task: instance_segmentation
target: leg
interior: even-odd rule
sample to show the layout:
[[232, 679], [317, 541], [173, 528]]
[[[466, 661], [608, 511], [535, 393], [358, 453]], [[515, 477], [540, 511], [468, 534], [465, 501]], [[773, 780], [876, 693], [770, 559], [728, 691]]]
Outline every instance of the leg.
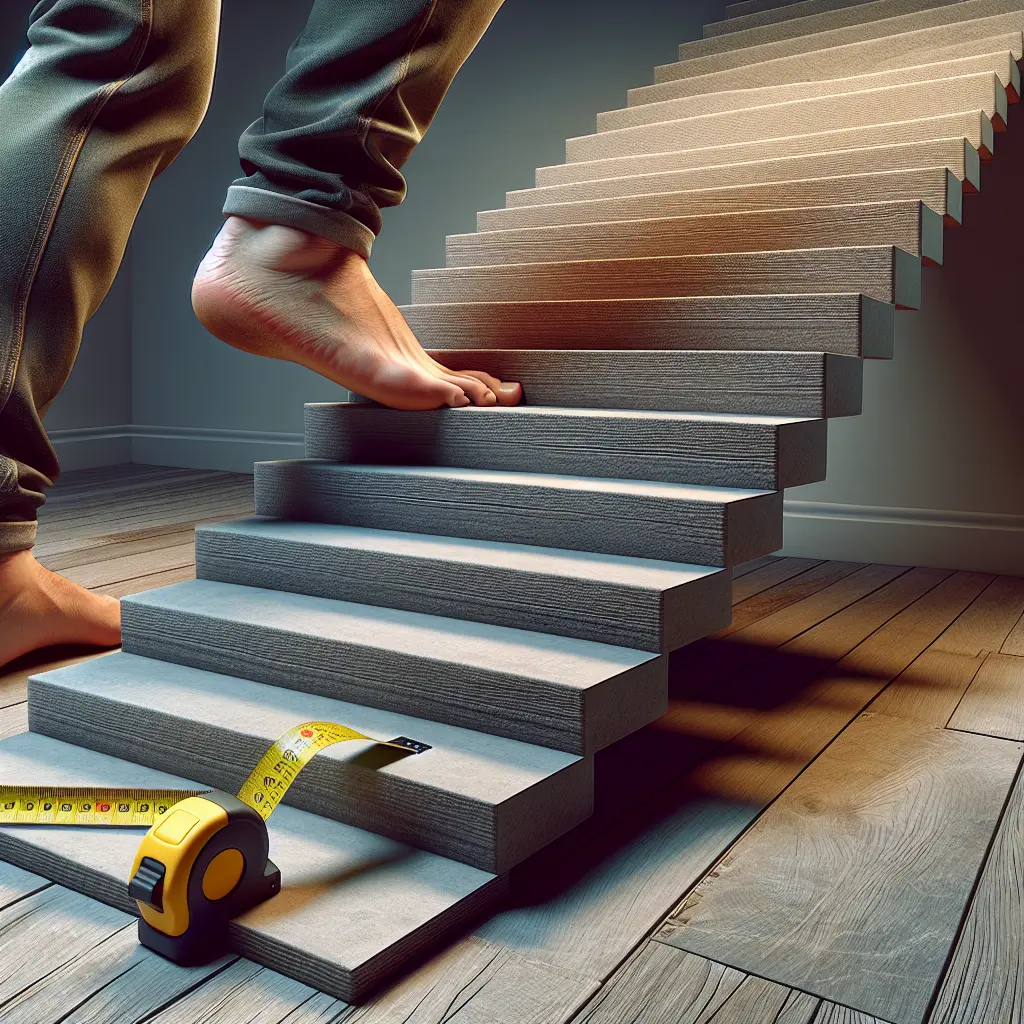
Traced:
[[239, 143], [244, 176], [230, 187], [224, 209], [228, 219], [199, 270], [192, 294], [197, 315], [212, 333], [238, 348], [300, 363], [367, 397], [408, 410], [470, 404], [517, 404], [522, 389], [476, 372], [452, 372], [436, 363], [423, 350], [393, 303], [374, 280], [365, 262], [381, 226], [380, 208], [400, 204], [407, 189], [400, 169], [428, 127], [454, 77], [499, 9], [502, 0], [390, 0], [384, 3], [355, 3], [350, 0], [316, 0], [306, 29], [289, 51], [285, 75], [267, 98], [263, 117], [247, 130]]
[[117, 643], [119, 635], [117, 602], [91, 594], [40, 567], [29, 552], [35, 540], [36, 511], [58, 473], [57, 460], [42, 425], [42, 417], [71, 372], [84, 326], [110, 287], [126, 247], [130, 230], [151, 179], [167, 167], [197, 128], [209, 103], [219, 21], [219, 0], [42, 0], [32, 12], [27, 54], [0, 89], [0, 236], [5, 240], [0, 258], [0, 665], [36, 647], [67, 642]]

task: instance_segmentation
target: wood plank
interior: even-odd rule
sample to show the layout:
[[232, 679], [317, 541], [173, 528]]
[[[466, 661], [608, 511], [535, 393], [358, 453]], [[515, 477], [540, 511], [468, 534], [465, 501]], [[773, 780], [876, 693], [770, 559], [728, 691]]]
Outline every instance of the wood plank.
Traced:
[[818, 1015], [815, 1019], [815, 1024], [888, 1024], [884, 1020], [846, 1007], [825, 1001], [823, 1001]]
[[138, 537], [110, 543], [93, 543], [86, 541], [80, 546], [67, 551], [39, 558], [40, 563], [52, 571], [61, 572], [71, 568], [99, 563], [110, 559], [175, 547], [194, 541], [194, 528], [174, 526], [141, 532]]
[[952, 729], [1017, 740], [1024, 740], [1024, 659], [1000, 654], [989, 654], [967, 689], [947, 726]]
[[674, 152], [650, 153], [583, 162], [571, 162], [539, 168], [536, 173], [536, 186], [545, 186], [599, 179], [721, 166], [753, 161], [767, 161], [791, 157], [819, 155], [866, 148], [904, 146], [953, 138], [964, 138], [979, 154], [982, 160], [991, 159], [994, 147], [993, 122], [979, 110], [970, 110], [942, 117], [914, 118], [898, 123], [824, 131], [759, 142], [734, 143], [713, 147], [682, 147]]
[[[758, 975], [903, 1024], [921, 1024], [951, 947], [1024, 747], [988, 737], [921, 728], [901, 720], [864, 714], [835, 741], [686, 898], [656, 938], [700, 955], [738, 965]], [[750, 914], [751, 893], [757, 893], [758, 913]]]
[[821, 248], [831, 243], [837, 247], [894, 246], [923, 259], [926, 265], [942, 265], [942, 216], [918, 201], [903, 201], [761, 211], [755, 219], [746, 214], [721, 214], [517, 229], [448, 236], [446, 244], [446, 267], [477, 266], [630, 257], [695, 255], [728, 252], [775, 251], [782, 249]]
[[63, 667], [96, 657], [100, 657], [109, 652], [92, 647], [76, 646], [49, 647], [48, 648], [28, 654], [5, 666], [0, 673], [0, 708], [6, 708], [24, 702], [27, 698], [27, 682], [30, 675]]
[[27, 703], [21, 703], [0, 709], [0, 740], [11, 736], [28, 730], [28, 720]]
[[745, 571], [739, 573], [734, 570], [733, 601], [734, 606], [746, 601], [767, 590], [773, 588], [822, 564], [820, 559], [769, 556], [761, 565], [752, 564], [754, 568], [742, 567]]
[[195, 561], [194, 539], [172, 547], [162, 547], [148, 551], [108, 558], [100, 562], [93, 562], [86, 565], [70, 567], [62, 572], [65, 577], [89, 589], [94, 589], [119, 584], [146, 576], [194, 567]]
[[1024, 579], [1009, 577], [997, 577], [978, 598], [937, 640], [933, 650], [976, 657], [984, 652], [999, 651], [1024, 612]]
[[46, 879], [17, 867], [0, 861], [0, 908], [7, 907], [13, 903], [17, 902], [50, 885]]
[[1024, 948], [1020, 941], [1020, 923], [1024, 908], [1020, 857], [1024, 844], [1024, 784], [1018, 779], [1004, 814], [950, 964], [942, 983], [929, 1024], [962, 1024], [969, 1021], [990, 1024], [1016, 1024], [1024, 1018]]
[[873, 703], [870, 710], [875, 713], [901, 718], [934, 728], [945, 727], [962, 697], [983, 663], [985, 658], [929, 650], [924, 653], [886, 688]]
[[782, 560], [779, 556], [773, 555], [769, 555], [758, 559], [755, 559], [737, 566], [733, 570], [733, 578], [737, 579], [749, 573], [768, 566]]
[[999, 649], [1000, 653], [1008, 655], [1019, 656], [1024, 656], [1024, 616], [1022, 616], [1010, 632], [1003, 644]]
[[193, 579], [195, 578], [195, 566], [191, 565], [180, 568], [148, 575], [94, 588], [94, 592], [119, 598]]
[[746, 1024], [812, 1024], [820, 1001], [816, 998], [679, 950], [659, 942], [648, 942], [615, 973], [574, 1020], [575, 1024], [621, 1024], [625, 1021], [642, 1021], [646, 1024], [712, 1024], [728, 1021]]

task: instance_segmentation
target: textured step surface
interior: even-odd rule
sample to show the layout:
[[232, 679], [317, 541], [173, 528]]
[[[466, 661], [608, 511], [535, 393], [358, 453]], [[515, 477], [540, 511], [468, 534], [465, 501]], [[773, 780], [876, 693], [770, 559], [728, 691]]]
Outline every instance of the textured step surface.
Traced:
[[[818, 417], [858, 415], [862, 407], [863, 365], [859, 359], [816, 352], [627, 351], [490, 349], [457, 351], [433, 350], [431, 355], [446, 365], [467, 364], [504, 379], [521, 381], [528, 402], [565, 407], [682, 410]], [[642, 390], [633, 382], [644, 379]]]
[[201, 580], [194, 580], [122, 599], [124, 646], [126, 652], [515, 739], [582, 755], [600, 748], [657, 718], [666, 706], [665, 658], [626, 648], [448, 618]]
[[1020, 71], [1014, 51], [1019, 41], [1019, 33], [1003, 39], [1002, 44], [983, 54], [824, 81], [809, 81], [726, 91], [647, 103], [597, 114], [597, 131], [607, 131], [672, 120], [738, 111], [775, 104], [840, 95], [928, 82], [934, 86], [943, 80], [985, 73], [995, 74], [1006, 90], [1009, 103], [1017, 102], [1020, 97]]
[[897, 246], [933, 265], [942, 265], [942, 216], [917, 201], [759, 211], [756, 215], [744, 213], [565, 225], [447, 236], [446, 265], [450, 267], [546, 262], [568, 260], [803, 249], [836, 246]]
[[[782, 0], [745, 0], [745, 2], [727, 5], [725, 11], [726, 19], [703, 26], [705, 38], [772, 24], [777, 24], [790, 20], [872, 3], [874, 0], [805, 0], [801, 2], [786, 2]], [[922, 0], [922, 9], [941, 6], [958, 0]]]
[[958, 137], [911, 144], [869, 148], [721, 165], [713, 167], [597, 179], [506, 192], [506, 208], [596, 200], [605, 198], [745, 186], [862, 175], [875, 175], [935, 166], [945, 167], [960, 179], [965, 193], [974, 193], [980, 190], [980, 157], [977, 150], [963, 139]]
[[[720, 348], [734, 348], [731, 336], [748, 345], [739, 322], [744, 319], [735, 302], [721, 303], [724, 296], [774, 295], [780, 313], [786, 301], [778, 296], [819, 293], [826, 281], [837, 292], [860, 294], [905, 308], [919, 308], [921, 289], [921, 259], [891, 245], [690, 256], [655, 256], [624, 260], [580, 260], [551, 263], [427, 269], [413, 271], [412, 306], [399, 307], [424, 344], [450, 348], [502, 343], [523, 347], [523, 333], [545, 337], [564, 331], [565, 339], [609, 336], [623, 330], [631, 344], [644, 344], [643, 338], [652, 338], [649, 347], [680, 343], [671, 338], [700, 337], [712, 328], [716, 307], [723, 311], [712, 344]], [[473, 310], [428, 310], [424, 304], [483, 303], [491, 303], [488, 318]], [[608, 301], [654, 299], [646, 303]], [[688, 301], [696, 296], [707, 297], [703, 302]], [[517, 304], [494, 307], [497, 302]]]
[[952, 138], [963, 138], [977, 150], [983, 159], [991, 158], [994, 146], [994, 130], [991, 120], [980, 111], [975, 110], [934, 118], [915, 119], [908, 110], [908, 120], [896, 123], [814, 133], [758, 142], [699, 148], [681, 148], [675, 152], [650, 153], [602, 160], [574, 162], [539, 168], [536, 173], [536, 185], [543, 186], [659, 172], [706, 168], [737, 163], [833, 153], [876, 147], [900, 146]]
[[823, 177], [786, 182], [710, 188], [693, 191], [663, 192], [558, 204], [550, 203], [479, 212], [477, 216], [477, 231], [486, 231], [572, 224], [582, 224], [676, 216], [689, 217], [745, 212], [754, 220], [760, 219], [761, 211], [777, 208], [791, 208], [884, 202], [922, 201], [945, 218], [948, 225], [962, 222], [962, 187], [960, 179], [944, 166], [904, 171], [864, 174], [842, 177]]
[[968, 21], [1009, 13], [1020, 13], [1019, 0], [968, 0], [941, 8], [793, 38], [736, 49], [726, 48], [721, 52], [683, 58], [682, 53], [693, 54], [692, 44], [681, 44], [679, 62], [655, 67], [655, 81], [659, 82], [726, 69], [785, 56], [791, 56], [844, 45], [914, 32], [918, 30], [943, 26], [957, 26]]
[[769, 553], [781, 547], [781, 523], [775, 519], [782, 496], [774, 492], [522, 473], [458, 469], [346, 466], [313, 460], [256, 463], [256, 513], [273, 517], [412, 531], [429, 526], [433, 533], [718, 566], [731, 566]]
[[198, 578], [425, 613], [573, 637], [654, 652], [675, 650], [729, 624], [731, 616], [731, 585], [728, 571], [709, 567], [519, 545], [313, 523], [255, 518], [199, 528], [195, 534]]
[[[230, 950], [345, 1000], [357, 1000], [496, 905], [508, 890], [505, 878], [289, 807], [280, 807], [269, 821], [271, 856], [282, 872], [282, 892], [234, 921], [229, 930]], [[127, 881], [143, 831], [136, 829], [24, 828], [0, 826], [0, 858], [127, 912], [137, 914], [137, 904], [128, 898]], [[126, 787], [195, 787], [195, 781], [153, 770], [38, 735], [24, 734], [0, 741], [0, 778], [28, 785], [84, 785]]]
[[[463, 346], [604, 349], [677, 349], [728, 352], [811, 351], [868, 358], [891, 358], [895, 326], [895, 307], [857, 294], [713, 297], [704, 299], [626, 300], [494, 304], [482, 302], [407, 307], [406, 319], [428, 349], [445, 344], [452, 352]], [[658, 386], [640, 363], [636, 375], [621, 382], [623, 390], [631, 388], [641, 403], [650, 388]], [[604, 407], [599, 400], [549, 398], [528, 391], [526, 399], [530, 404]], [[670, 407], [678, 410], [719, 411], [694, 405]], [[492, 278], [513, 268], [494, 267]], [[726, 408], [720, 411], [752, 412], [752, 408]], [[455, 365], [470, 366], [456, 354]]]
[[765, 60], [717, 71], [669, 80], [627, 90], [627, 102], [629, 106], [681, 97], [711, 94], [732, 90], [763, 88], [803, 82], [837, 80], [877, 72], [891, 72], [897, 69], [963, 58], [1008, 49], [1020, 60], [1022, 20], [1018, 11], [950, 25], [946, 25]]
[[159, 770], [181, 772], [208, 786], [235, 793], [272, 743], [294, 725], [307, 721], [333, 721], [386, 741], [402, 735], [431, 745], [427, 752], [404, 757], [360, 740], [326, 748], [302, 771], [284, 799], [295, 807], [497, 873], [506, 871], [589, 816], [593, 802], [593, 761], [508, 739], [127, 654], [115, 654], [30, 678], [28, 686], [30, 730]]
[[324, 403], [305, 406], [306, 457], [353, 464], [374, 465], [439, 466], [546, 473], [776, 490], [824, 479], [827, 442], [827, 421], [699, 413], [573, 409], [535, 406], [452, 409], [408, 413], [363, 403]]
[[955, 78], [921, 82], [832, 96], [812, 98], [691, 117], [671, 118], [569, 139], [566, 144], [567, 162], [587, 161], [688, 148], [709, 147], [789, 137], [812, 133], [894, 123], [913, 118], [937, 117], [973, 109], [984, 112], [998, 130], [1005, 128], [1009, 98], [997, 74], [987, 72]]

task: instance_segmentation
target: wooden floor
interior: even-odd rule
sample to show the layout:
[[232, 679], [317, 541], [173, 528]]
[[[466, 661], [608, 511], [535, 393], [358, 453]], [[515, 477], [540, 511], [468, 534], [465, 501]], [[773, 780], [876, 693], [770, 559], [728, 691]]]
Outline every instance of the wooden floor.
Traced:
[[[136, 1022], [455, 1024], [654, 1024], [1017, 1024], [1024, 1019], [1024, 968], [1017, 939], [1024, 910], [1024, 786], [1017, 778], [1024, 745], [1024, 579], [943, 570], [769, 558], [737, 570], [734, 625], [674, 656], [672, 707], [663, 719], [598, 756], [598, 808], [592, 819], [514, 872], [512, 904], [370, 1004], [355, 1008], [245, 961], [230, 957], [208, 968], [183, 970], [136, 946], [133, 919], [0, 863], [0, 1022]], [[193, 526], [250, 512], [252, 477], [134, 466], [67, 474], [43, 512], [38, 552], [43, 563], [100, 592], [121, 595], [191, 577]], [[0, 675], [0, 737], [24, 730], [27, 675], [84, 654], [64, 650], [24, 660]]]

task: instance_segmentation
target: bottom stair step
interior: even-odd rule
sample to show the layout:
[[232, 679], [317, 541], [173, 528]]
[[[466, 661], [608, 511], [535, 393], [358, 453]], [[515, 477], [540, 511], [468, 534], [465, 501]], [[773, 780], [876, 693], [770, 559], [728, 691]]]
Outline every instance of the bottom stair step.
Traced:
[[491, 871], [503, 873], [590, 816], [593, 803], [593, 760], [494, 736], [128, 654], [118, 653], [32, 677], [29, 683], [29, 721], [32, 731], [162, 770], [182, 772], [213, 788], [235, 792], [274, 740], [303, 721], [334, 721], [386, 741], [403, 735], [431, 745], [432, 750], [410, 757], [363, 742], [343, 743], [320, 752], [298, 777], [285, 798], [289, 804]]
[[[507, 891], [507, 879], [290, 807], [280, 807], [269, 821], [270, 855], [282, 872], [282, 893], [238, 918], [229, 929], [230, 950], [345, 1001], [356, 1002], [499, 903]], [[126, 912], [137, 913], [137, 906], [127, 895], [127, 880], [143, 831], [135, 829], [30, 828], [0, 826], [0, 858]], [[197, 788], [195, 782], [30, 733], [0, 741], [0, 779], [31, 785]]]

